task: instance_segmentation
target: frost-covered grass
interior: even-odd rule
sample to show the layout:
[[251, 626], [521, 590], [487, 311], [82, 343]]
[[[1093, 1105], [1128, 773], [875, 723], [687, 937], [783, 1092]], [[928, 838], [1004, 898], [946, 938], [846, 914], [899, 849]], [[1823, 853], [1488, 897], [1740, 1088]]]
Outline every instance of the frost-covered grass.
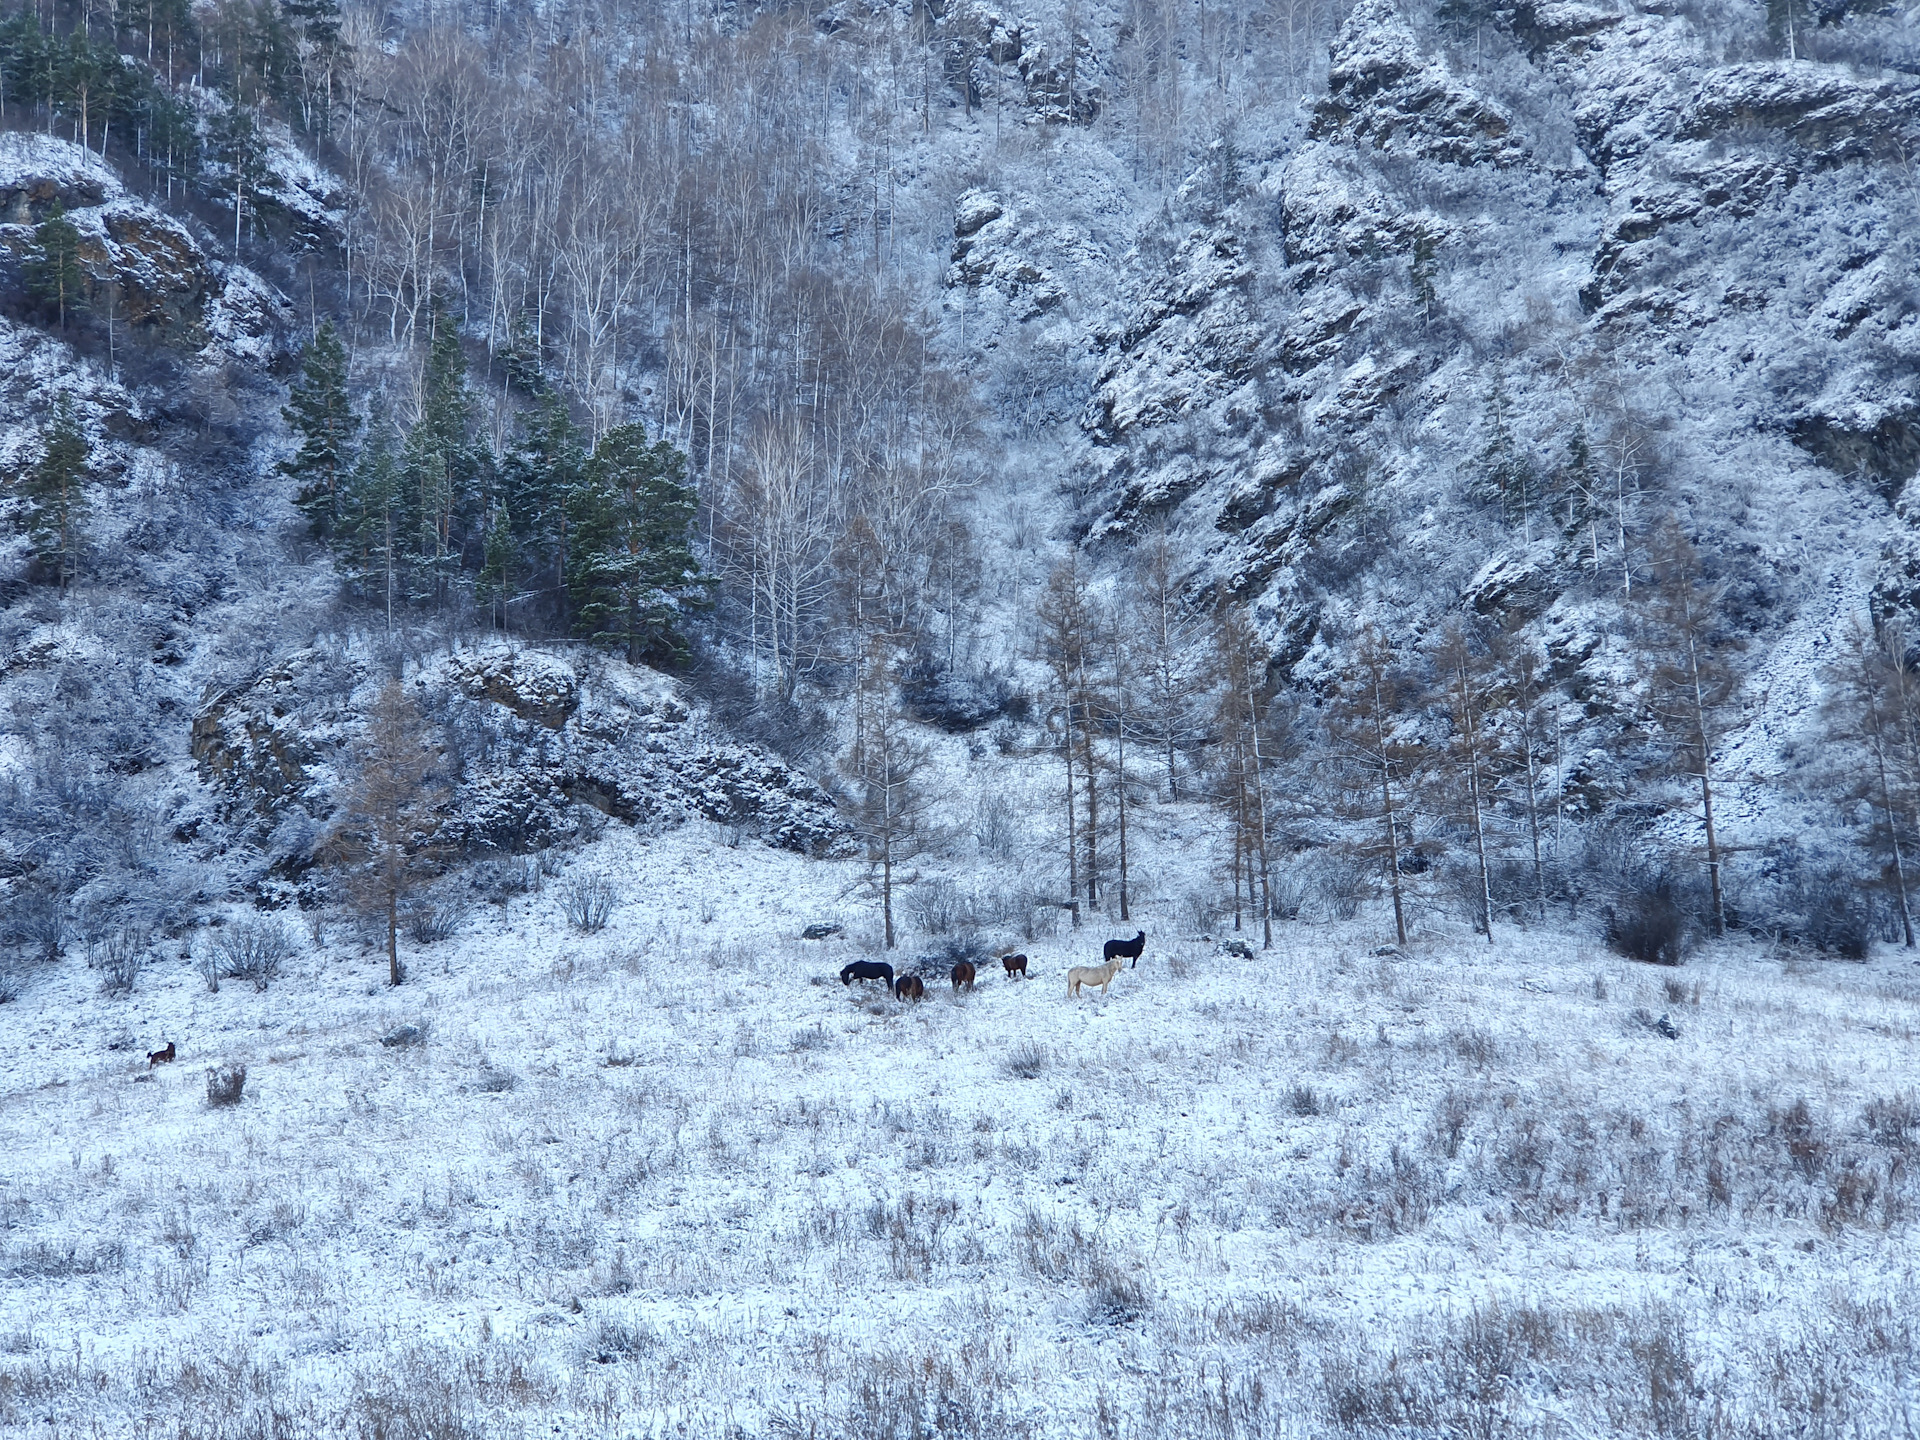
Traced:
[[[1286, 926], [1272, 951], [1233, 959], [1148, 912], [1149, 950], [1104, 999], [1067, 1000], [1063, 973], [1121, 924], [1021, 942], [1034, 974], [905, 1006], [832, 978], [861, 942], [797, 940], [808, 921], [856, 918], [848, 867], [722, 843], [692, 827], [652, 841], [615, 830], [577, 863], [617, 877], [623, 899], [604, 931], [584, 936], [565, 924], [566, 876], [470, 913], [456, 938], [414, 952], [409, 985], [385, 989], [379, 960], [332, 935], [262, 993], [237, 984], [210, 994], [188, 958], [156, 961], [122, 1000], [71, 959], [0, 1011], [10, 1067], [0, 1114], [0, 1431], [25, 1434], [722, 1435], [1908, 1434], [1916, 1385], [1914, 1220], [1920, 1197], [1920, 971], [1895, 952], [1862, 966], [1806, 962], [1735, 944], [1673, 972], [1632, 967], [1562, 932], [1440, 937], [1387, 957], [1372, 926]], [[248, 1067], [242, 1104], [210, 1109], [202, 1070], [219, 1061]], [[148, 1079], [143, 1052], [168, 1038], [181, 1058]], [[1665, 1012], [1680, 1032], [1670, 1041], [1643, 1022]], [[409, 1022], [425, 1043], [380, 1043]]]

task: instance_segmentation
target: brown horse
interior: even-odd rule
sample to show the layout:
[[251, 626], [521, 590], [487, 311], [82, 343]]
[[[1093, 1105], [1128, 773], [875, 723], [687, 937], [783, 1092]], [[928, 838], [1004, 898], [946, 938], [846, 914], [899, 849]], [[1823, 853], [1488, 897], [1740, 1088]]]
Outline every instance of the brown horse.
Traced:
[[1010, 953], [1001, 957], [1007, 978], [1026, 978], [1028, 959], [1024, 953]]
[[149, 1052], [147, 1056], [150, 1070], [159, 1063], [173, 1063], [176, 1058], [176, 1047], [174, 1042], [169, 1041], [163, 1049], [153, 1052]]
[[951, 973], [951, 979], [954, 990], [958, 992], [963, 986], [969, 990], [973, 989], [976, 977], [976, 967], [971, 963], [964, 960], [955, 964]]
[[896, 982], [895, 991], [897, 999], [919, 1001], [924, 999], [925, 993], [924, 981], [917, 975], [904, 975]]

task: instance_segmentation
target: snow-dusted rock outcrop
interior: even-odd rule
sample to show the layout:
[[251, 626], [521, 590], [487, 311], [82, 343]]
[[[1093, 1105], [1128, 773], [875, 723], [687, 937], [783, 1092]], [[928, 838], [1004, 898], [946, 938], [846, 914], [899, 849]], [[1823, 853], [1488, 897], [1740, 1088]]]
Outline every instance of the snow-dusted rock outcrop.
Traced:
[[120, 328], [148, 332], [186, 350], [210, 347], [216, 358], [239, 358], [267, 365], [286, 355], [294, 316], [286, 300], [250, 269], [214, 258], [184, 223], [128, 192], [114, 170], [85, 147], [45, 134], [0, 132], [0, 252], [17, 264], [32, 252], [33, 229], [57, 203], [80, 236], [78, 255], [92, 308]]
[[[616, 660], [486, 644], [422, 663], [408, 672], [405, 684], [428, 723], [449, 788], [443, 836], [468, 850], [508, 852], [540, 847], [576, 833], [587, 808], [631, 825], [670, 826], [698, 817], [751, 830], [772, 846], [810, 853], [832, 851], [842, 834], [830, 797], [810, 778], [753, 746], [732, 743], [716, 732], [671, 679]], [[371, 697], [384, 679], [368, 658], [306, 649], [286, 657], [244, 683], [208, 696], [193, 718], [192, 753], [222, 819], [262, 836], [282, 866], [300, 866], [316, 826], [331, 813]]]

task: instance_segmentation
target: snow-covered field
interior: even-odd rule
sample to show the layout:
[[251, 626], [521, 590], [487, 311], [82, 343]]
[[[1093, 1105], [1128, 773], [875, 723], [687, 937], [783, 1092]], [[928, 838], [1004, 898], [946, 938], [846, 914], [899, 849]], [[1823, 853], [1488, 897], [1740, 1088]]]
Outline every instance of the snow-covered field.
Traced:
[[[1237, 959], [1149, 911], [1147, 955], [1102, 997], [1067, 999], [1064, 970], [1135, 927], [1099, 918], [1078, 935], [1025, 941], [1033, 976], [904, 1005], [834, 979], [858, 940], [801, 941], [805, 923], [861, 915], [853, 867], [726, 843], [710, 826], [649, 838], [615, 828], [573, 862], [616, 874], [626, 900], [600, 935], [573, 933], [560, 913], [565, 881], [471, 914], [455, 939], [414, 952], [409, 984], [386, 989], [382, 961], [333, 933], [264, 994], [231, 980], [212, 995], [186, 957], [152, 968], [119, 1000], [74, 958], [0, 1013], [7, 1068], [0, 1124], [0, 1433], [27, 1435], [687, 1436], [1905, 1435], [1920, 1425], [1915, 1216], [1920, 1194], [1920, 969], [1894, 950], [1855, 966], [1729, 944], [1673, 972], [1626, 965], [1578, 934], [1503, 930], [1495, 947], [1465, 932], [1380, 956], [1377, 926], [1284, 926], [1273, 951]], [[202, 1072], [217, 1061], [247, 1065], [244, 1101], [211, 1109]], [[148, 1074], [143, 1051], [172, 1039], [181, 1058]], [[424, 1045], [382, 1045], [400, 1024], [425, 1027]]]

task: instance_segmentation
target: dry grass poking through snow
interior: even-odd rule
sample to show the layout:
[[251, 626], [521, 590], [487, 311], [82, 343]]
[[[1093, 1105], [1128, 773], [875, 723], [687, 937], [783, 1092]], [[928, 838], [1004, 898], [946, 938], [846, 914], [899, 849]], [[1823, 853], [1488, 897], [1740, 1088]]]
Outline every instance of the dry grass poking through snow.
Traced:
[[[1562, 935], [1518, 935], [1376, 959], [1362, 931], [1290, 929], [1279, 951], [1242, 961], [1156, 941], [1107, 996], [1064, 1000], [1063, 971], [1098, 941], [1028, 943], [1037, 984], [1001, 979], [910, 1007], [829, 983], [848, 947], [790, 940], [822, 882], [801, 861], [722, 855], [703, 878], [738, 924], [684, 922], [634, 901], [591, 938], [568, 931], [553, 896], [528, 898], [490, 935], [470, 931], [414, 965], [419, 984], [368, 993], [369, 961], [330, 954], [263, 993], [149, 977], [124, 1012], [54, 1010], [58, 995], [30, 996], [0, 1014], [36, 1057], [0, 1105], [0, 1432], [200, 1437], [592, 1435], [1002, 1437], [1907, 1435], [1920, 1423], [1915, 1225], [1920, 1213], [1920, 972], [1899, 961], [1794, 966], [1736, 947], [1673, 975], [1637, 970]], [[105, 1038], [130, 1024], [181, 1037], [184, 1063], [148, 1082]], [[199, 1080], [214, 1043], [249, 1075], [241, 1105], [209, 1109]], [[634, 857], [628, 895], [659, 895], [680, 857], [664, 843]], [[425, 1020], [422, 1045], [381, 1045], [397, 1024]], [[1635, 1013], [1670, 1014], [1680, 1038], [1667, 1040]]]

